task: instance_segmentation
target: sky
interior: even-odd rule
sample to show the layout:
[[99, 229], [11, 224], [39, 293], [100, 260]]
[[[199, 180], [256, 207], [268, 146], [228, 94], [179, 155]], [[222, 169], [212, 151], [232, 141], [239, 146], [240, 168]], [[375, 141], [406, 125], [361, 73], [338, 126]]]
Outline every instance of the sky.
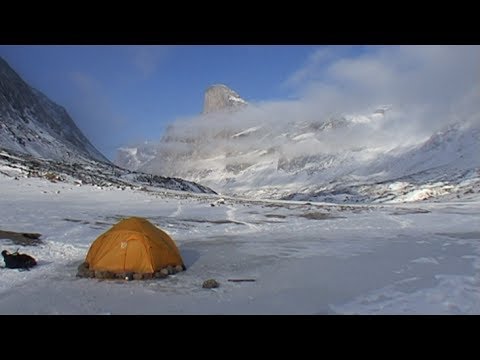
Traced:
[[209, 86], [216, 83], [224, 83], [249, 101], [290, 97], [289, 88], [282, 83], [308, 58], [316, 46], [133, 46], [39, 46], [23, 46], [0, 46], [0, 54], [27, 83], [43, 92], [54, 101], [65, 107], [79, 127], [98, 149], [112, 159], [116, 148], [133, 141], [158, 140], [167, 124], [179, 117], [192, 116], [202, 111], [204, 91]]
[[371, 46], [233, 45], [157, 46], [55, 45], [0, 45], [0, 54], [25, 81], [42, 92], [55, 102], [65, 107], [76, 123], [96, 148], [113, 161], [118, 147], [147, 140], [158, 141], [167, 125], [180, 119], [193, 118], [202, 112], [204, 92], [208, 86], [218, 83], [226, 84], [251, 104], [262, 104], [267, 119], [282, 117], [286, 120], [313, 117], [332, 112], [357, 111], [373, 106], [386, 103], [409, 108], [411, 113], [408, 123], [415, 133], [433, 129], [451, 120], [449, 112], [459, 104], [465, 104], [463, 110], [478, 106], [480, 46]]

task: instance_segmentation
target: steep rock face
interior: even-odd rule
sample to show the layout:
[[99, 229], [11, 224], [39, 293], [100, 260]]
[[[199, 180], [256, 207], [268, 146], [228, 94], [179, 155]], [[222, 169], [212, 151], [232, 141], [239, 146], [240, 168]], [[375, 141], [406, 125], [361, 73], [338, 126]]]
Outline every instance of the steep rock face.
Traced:
[[233, 111], [239, 108], [247, 105], [247, 102], [240, 97], [238, 93], [229, 88], [225, 85], [221, 84], [217, 84], [209, 87], [206, 91], [204, 97], [204, 104], [203, 113], [205, 114], [222, 111]]
[[43, 158], [64, 161], [73, 161], [84, 158], [105, 162], [109, 162], [89, 141], [78, 128], [65, 109], [52, 101], [39, 91], [31, 87], [0, 57], [0, 147]]

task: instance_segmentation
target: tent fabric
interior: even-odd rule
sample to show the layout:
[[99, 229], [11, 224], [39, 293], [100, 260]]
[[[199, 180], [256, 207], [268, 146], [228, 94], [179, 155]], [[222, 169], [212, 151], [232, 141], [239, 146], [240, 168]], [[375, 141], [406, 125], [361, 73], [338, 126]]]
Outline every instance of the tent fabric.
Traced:
[[101, 235], [93, 242], [87, 254], [86, 260], [91, 270], [108, 271], [116, 273], [130, 272], [141, 273], [153, 273], [169, 266], [175, 267], [176, 265], [184, 266], [183, 260], [177, 247], [173, 239], [166, 233], [152, 224], [147, 219], [136, 217], [133, 217], [123, 220]]

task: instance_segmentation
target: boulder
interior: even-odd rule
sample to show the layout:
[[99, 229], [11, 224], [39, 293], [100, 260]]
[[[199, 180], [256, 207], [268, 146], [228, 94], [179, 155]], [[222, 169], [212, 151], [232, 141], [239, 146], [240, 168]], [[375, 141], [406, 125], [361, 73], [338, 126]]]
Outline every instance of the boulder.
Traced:
[[213, 288], [217, 288], [219, 287], [219, 283], [214, 279], [208, 279], [203, 282], [202, 288], [206, 288], [209, 289]]

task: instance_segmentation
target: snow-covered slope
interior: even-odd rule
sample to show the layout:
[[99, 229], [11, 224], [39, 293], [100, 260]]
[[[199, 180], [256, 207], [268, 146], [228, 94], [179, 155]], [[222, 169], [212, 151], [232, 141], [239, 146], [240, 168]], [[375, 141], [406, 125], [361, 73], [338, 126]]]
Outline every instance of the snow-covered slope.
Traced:
[[17, 152], [0, 148], [0, 174], [17, 180], [34, 177], [43, 178], [55, 183], [58, 182], [79, 185], [91, 185], [100, 187], [115, 188], [124, 190], [128, 188], [133, 189], [139, 189], [143, 191], [156, 191], [165, 189], [197, 193], [201, 193], [214, 194], [214, 191], [206, 187], [196, 183], [177, 178], [166, 177], [127, 170], [108, 163], [91, 160], [83, 159], [79, 162], [56, 161], [38, 158]]
[[311, 187], [302, 192], [298, 192], [287, 197], [291, 199], [307, 199], [321, 201], [360, 201], [393, 202], [414, 201], [431, 199], [461, 197], [466, 194], [480, 192], [480, 127], [463, 123], [454, 123], [435, 133], [428, 139], [416, 145], [396, 148], [383, 154], [377, 154], [373, 159], [349, 174], [331, 180], [328, 184], [324, 184], [316, 190]]
[[144, 142], [144, 143], [131, 146], [125, 146], [121, 148], [117, 149], [117, 153], [115, 161], [115, 164], [124, 168], [132, 170], [137, 170], [146, 163], [154, 159], [157, 153], [156, 146], [148, 142]]
[[275, 198], [337, 202], [361, 202], [412, 201], [432, 199], [442, 196], [462, 196], [465, 192], [478, 191], [480, 180], [480, 125], [476, 122], [459, 121], [437, 131], [429, 137], [416, 138], [403, 134], [402, 119], [409, 116], [389, 105], [376, 107], [365, 113], [347, 114], [306, 121], [296, 120], [278, 127], [274, 122], [256, 123], [255, 118], [258, 114], [253, 106], [233, 114], [208, 114], [189, 122], [170, 125], [160, 143], [143, 150], [136, 149], [135, 168], [145, 172], [173, 175], [204, 184], [224, 194], [247, 196], [258, 198]]
[[109, 162], [88, 140], [77, 127], [64, 108], [54, 103], [39, 91], [26, 84], [0, 56], [0, 147], [5, 148], [43, 158], [57, 160], [79, 161], [85, 158], [105, 162]]

